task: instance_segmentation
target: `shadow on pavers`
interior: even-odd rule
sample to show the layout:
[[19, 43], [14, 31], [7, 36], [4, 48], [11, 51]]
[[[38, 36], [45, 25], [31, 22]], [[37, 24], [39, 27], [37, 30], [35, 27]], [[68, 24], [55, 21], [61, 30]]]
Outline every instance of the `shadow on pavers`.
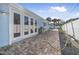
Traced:
[[74, 47], [69, 40], [68, 43], [66, 47], [64, 49], [63, 48], [65, 45], [67, 38], [65, 35], [65, 33], [59, 31], [59, 35], [60, 43], [60, 48], [63, 49], [63, 50], [61, 50], [61, 54], [64, 55], [79, 55], [79, 49]]

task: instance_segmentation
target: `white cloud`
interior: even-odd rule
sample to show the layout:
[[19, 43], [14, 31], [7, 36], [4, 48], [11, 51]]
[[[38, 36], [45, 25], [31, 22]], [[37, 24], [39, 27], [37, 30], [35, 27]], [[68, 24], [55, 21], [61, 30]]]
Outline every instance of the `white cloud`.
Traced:
[[53, 7], [53, 6], [48, 9], [53, 10], [55, 10], [60, 12], [64, 12], [68, 10], [63, 6], [57, 6]]

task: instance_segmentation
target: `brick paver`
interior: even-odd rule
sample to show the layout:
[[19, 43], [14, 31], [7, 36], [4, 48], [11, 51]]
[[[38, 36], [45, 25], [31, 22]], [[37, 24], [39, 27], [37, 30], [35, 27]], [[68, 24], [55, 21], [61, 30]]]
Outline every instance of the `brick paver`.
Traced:
[[[16, 43], [12, 44], [11, 46], [7, 46], [0, 49], [0, 54], [7, 54], [12, 55], [10, 54], [15, 55], [21, 55], [19, 54], [24, 55], [54, 55], [61, 54], [61, 51], [56, 50], [61, 48], [60, 47], [59, 35], [58, 31], [47, 31], [47, 32], [40, 34], [30, 38], [25, 39]], [[49, 45], [49, 43], [50, 43], [50, 44]], [[53, 47], [52, 48], [52, 46], [53, 46]]]

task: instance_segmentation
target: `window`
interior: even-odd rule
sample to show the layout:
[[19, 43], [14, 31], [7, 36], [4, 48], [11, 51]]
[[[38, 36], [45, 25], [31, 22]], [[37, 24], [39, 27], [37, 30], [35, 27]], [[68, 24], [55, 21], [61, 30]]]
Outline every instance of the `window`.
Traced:
[[14, 37], [16, 37], [20, 36], [20, 33], [14, 33]]
[[37, 32], [37, 28], [35, 28], [35, 32]]
[[24, 24], [27, 25], [28, 25], [29, 21], [28, 22], [28, 17], [26, 16], [24, 16]]
[[14, 13], [14, 24], [20, 24], [20, 14]]
[[20, 14], [14, 13], [14, 37], [16, 37], [20, 36]]
[[31, 33], [33, 33], [33, 29], [31, 29]]
[[24, 16], [24, 35], [27, 35], [28, 33], [27, 26], [25, 26], [29, 24], [29, 20], [27, 16]]
[[24, 35], [27, 35], [28, 33], [29, 32], [24, 32]]
[[31, 25], [33, 25], [33, 18], [31, 18]]
[[35, 24], [37, 27], [37, 20], [35, 20]]

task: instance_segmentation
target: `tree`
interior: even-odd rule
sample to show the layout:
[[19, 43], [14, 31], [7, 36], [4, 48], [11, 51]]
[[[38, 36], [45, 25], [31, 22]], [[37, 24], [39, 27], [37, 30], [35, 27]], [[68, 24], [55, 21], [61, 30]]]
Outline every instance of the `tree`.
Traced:
[[52, 19], [49, 17], [47, 17], [46, 20], [50, 22], [51, 22]]
[[55, 17], [52, 21], [54, 22], [54, 25], [58, 24], [57, 23], [57, 19]]
[[57, 26], [62, 26], [60, 25], [64, 22], [60, 19], [53, 18], [55, 19], [51, 20], [53, 21], [54, 27], [55, 28]]

